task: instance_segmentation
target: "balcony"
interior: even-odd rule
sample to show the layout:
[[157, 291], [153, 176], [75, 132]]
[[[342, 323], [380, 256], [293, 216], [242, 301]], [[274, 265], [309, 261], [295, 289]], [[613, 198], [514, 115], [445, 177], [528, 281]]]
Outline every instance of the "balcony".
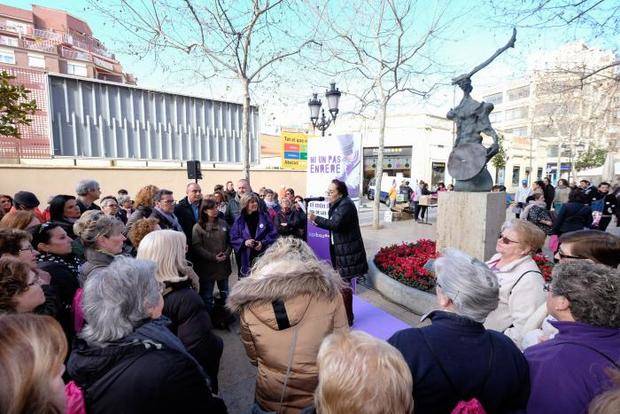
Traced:
[[57, 43], [61, 43], [63, 40], [63, 36], [62, 34], [47, 30], [39, 29], [34, 28], [33, 34], [35, 37], [44, 39]]
[[32, 35], [33, 31], [33, 30], [32, 26], [26, 25], [24, 27], [12, 25], [5, 20], [5, 21], [0, 22], [0, 30], [15, 33], [22, 35]]
[[107, 70], [113, 72], [115, 71], [115, 66], [114, 64], [101, 59], [95, 56], [93, 56], [93, 60], [94, 64]]
[[90, 54], [85, 52], [70, 49], [65, 47], [61, 47], [61, 56], [68, 59], [86, 61], [90, 62], [92, 59]]
[[22, 39], [21, 42], [23, 48], [57, 54], [57, 49], [56, 44], [48, 40], [30, 41], [32, 40]]

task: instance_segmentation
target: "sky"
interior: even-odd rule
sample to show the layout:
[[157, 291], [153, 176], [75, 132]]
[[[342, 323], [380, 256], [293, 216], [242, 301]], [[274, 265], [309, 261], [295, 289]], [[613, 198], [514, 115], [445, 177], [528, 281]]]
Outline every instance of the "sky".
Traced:
[[[493, 0], [478, 1], [456, 0], [412, 1], [415, 8], [413, 31], [430, 19], [433, 13], [443, 6], [445, 15], [459, 17], [439, 36], [437, 49], [430, 49], [427, 56], [441, 68], [441, 75], [435, 75], [435, 80], [446, 85], [436, 89], [429, 99], [423, 100], [404, 97], [396, 101], [393, 110], [399, 112], [418, 110], [444, 114], [454, 102], [454, 89], [449, 85], [451, 77], [467, 72], [486, 59], [498, 48], [505, 44], [511, 34], [510, 21], [489, 5]], [[95, 36], [114, 52], [126, 71], [137, 76], [138, 86], [211, 98], [239, 102], [241, 98], [238, 82], [232, 82], [217, 74], [209, 79], [203, 79], [188, 71], [178, 72], [174, 68], [182, 66], [184, 57], [180, 52], [170, 56], [175, 63], [167, 66], [156, 65], [151, 54], [144, 60], [125, 52], [131, 35], [95, 10], [90, 2], [73, 0], [39, 0], [35, 4], [65, 10], [88, 23]], [[300, 126], [307, 122], [308, 113], [307, 102], [313, 91], [322, 92], [332, 79], [353, 89], [355, 82], [343, 75], [333, 78], [312, 69], [322, 67], [320, 62], [306, 62], [288, 61], [281, 64], [282, 81], [261, 84], [253, 89], [254, 103], [259, 105], [262, 129], [272, 129], [279, 126]], [[509, 50], [473, 79], [474, 88], [487, 86], [506, 78], [517, 78], [525, 73], [528, 56], [554, 49], [569, 41], [585, 40], [592, 46], [618, 51], [620, 33], [597, 35], [585, 26], [540, 29], [528, 28], [530, 21], [518, 22], [517, 48]], [[346, 19], [347, 8], [337, 8], [343, 3], [331, 2], [327, 10], [339, 19]], [[295, 21], [296, 16], [290, 15], [291, 39], [295, 36], [295, 30], [308, 29], [305, 21]], [[4, 0], [7, 5], [30, 10], [31, 0]], [[353, 97], [347, 96], [344, 89], [345, 94], [341, 102], [342, 111], [354, 106]], [[100, 0], [99, 4], [113, 4], [114, 0]], [[274, 39], [287, 39], [286, 35], [278, 34]], [[137, 4], [149, 0], [134, 0]], [[224, 4], [239, 4], [241, 0]], [[511, 3], [505, 0], [502, 5]]]

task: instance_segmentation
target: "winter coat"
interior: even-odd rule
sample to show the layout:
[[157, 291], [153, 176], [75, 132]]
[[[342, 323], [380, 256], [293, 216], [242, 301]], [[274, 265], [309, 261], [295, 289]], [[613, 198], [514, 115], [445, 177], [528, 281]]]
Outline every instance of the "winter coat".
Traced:
[[620, 330], [616, 328], [597, 327], [583, 323], [552, 321], [551, 324], [560, 331], [554, 338], [526, 349], [525, 356], [529, 365], [531, 392], [527, 412], [531, 414], [543, 413], [548, 414], [559, 414], [586, 413], [590, 401], [599, 394], [612, 387], [611, 381], [606, 371], [607, 368], [618, 368], [611, 360], [620, 362]]
[[127, 228], [127, 230], [131, 229], [131, 228], [135, 222], [141, 219], [145, 218], [149, 218], [153, 212], [153, 209], [150, 207], [142, 206], [138, 206], [135, 210], [129, 217], [126, 224]]
[[[545, 302], [544, 280], [535, 261], [528, 255], [498, 269], [493, 269], [499, 281], [499, 303], [497, 308], [488, 315], [484, 325], [487, 329], [491, 329], [502, 332], [513, 340], [519, 346], [525, 332], [524, 328], [530, 316], [536, 312], [539, 306]], [[496, 254], [486, 263], [491, 267], [500, 260], [500, 254]]]
[[[524, 409], [527, 403], [529, 392], [528, 369], [526, 360], [510, 338], [496, 331], [486, 330], [482, 324], [450, 312], [435, 311], [426, 316], [432, 320], [432, 325], [421, 328], [409, 328], [396, 333], [387, 341], [401, 352], [411, 371], [414, 381], [413, 393], [415, 401], [415, 413], [450, 413], [459, 401], [475, 397], [481, 402], [487, 413], [504, 413]], [[492, 345], [493, 357], [489, 365]], [[443, 373], [437, 360], [447, 373]], [[450, 380], [454, 384], [455, 392], [450, 384]]]
[[145, 323], [125, 338], [111, 343], [104, 347], [87, 344], [84, 340], [78, 340], [67, 364], [67, 373], [83, 391], [86, 405], [86, 411], [90, 414], [106, 413], [127, 414], [212, 413], [226, 413], [226, 409], [222, 401], [212, 396], [205, 374], [195, 360], [187, 353], [182, 344], [166, 327], [163, 319]]
[[230, 235], [231, 239], [231, 245], [240, 257], [241, 265], [241, 275], [246, 276], [249, 272], [251, 265], [251, 249], [245, 245], [245, 240], [253, 239], [262, 243], [262, 248], [260, 252], [255, 252], [255, 255], [261, 255], [277, 238], [277, 233], [271, 221], [265, 213], [259, 210], [259, 219], [255, 237], [252, 237], [243, 213], [238, 217], [231, 229]]
[[330, 251], [332, 264], [342, 277], [346, 279], [363, 275], [368, 271], [368, 267], [365, 249], [359, 225], [357, 210], [355, 206], [349, 197], [342, 197], [330, 206], [329, 211], [329, 220], [322, 217], [316, 217], [315, 222], [317, 226], [330, 231]]
[[561, 207], [559, 211], [552, 230], [552, 234], [559, 235], [569, 232], [590, 228], [593, 220], [591, 207], [582, 203], [568, 202]]
[[280, 236], [293, 236], [298, 238], [302, 238], [304, 230], [302, 227], [302, 221], [300, 215], [294, 210], [290, 209], [286, 213], [282, 210], [276, 215], [274, 223], [277, 231]]
[[80, 286], [83, 286], [86, 281], [88, 277], [99, 272], [104, 268], [110, 265], [116, 256], [114, 256], [97, 250], [93, 248], [87, 248], [85, 251], [86, 262], [82, 264], [80, 268], [80, 272], [79, 276]]
[[[234, 197], [229, 197], [228, 201], [228, 205], [225, 214], [225, 218], [228, 223], [232, 227], [235, 222], [241, 213], [240, 202], [240, 194], [235, 193]], [[266, 213], [268, 209], [263, 199], [259, 197], [258, 193], [252, 193], [258, 197], [259, 203], [259, 210]]]
[[175, 206], [174, 213], [186, 236], [188, 245], [191, 245], [193, 226], [197, 223], [197, 219], [194, 215], [193, 209], [186, 196], [184, 198], [180, 200], [178, 204]]
[[73, 298], [79, 286], [78, 275], [80, 263], [79, 259], [73, 255], [61, 256], [50, 254], [42, 254], [37, 257], [37, 264], [38, 268], [49, 273], [51, 277], [50, 282], [50, 286], [55, 290], [60, 307], [57, 312], [57, 319], [61, 325], [70, 343], [74, 333], [71, 312]]
[[169, 318], [172, 322], [168, 327], [181, 341], [187, 350], [199, 363], [210, 378], [213, 390], [217, 393], [217, 376], [219, 368], [219, 364], [223, 349], [223, 343], [221, 338], [214, 334], [211, 319], [202, 299], [198, 294], [198, 289], [193, 290], [191, 277], [190, 279], [172, 283], [168, 282], [165, 283], [163, 315]]
[[101, 210], [101, 208], [93, 202], [90, 206], [86, 207], [86, 205], [78, 198], [76, 201], [76, 203], [82, 215], [85, 211], [92, 210]]
[[550, 210], [554, 199], [555, 197], [555, 188], [551, 185], [546, 185], [543, 191], [544, 197], [545, 202], [547, 210]]
[[166, 229], [178, 231], [183, 231], [180, 223], [174, 214], [171, 215], [178, 221], [171, 220], [162, 213], [158, 208], [154, 208], [151, 214], [150, 218], [155, 218], [159, 221], [159, 225], [161, 229]]
[[295, 330], [297, 337], [283, 405], [283, 413], [296, 413], [313, 403], [313, 393], [318, 383], [318, 371], [316, 365], [316, 359], [320, 345], [324, 338], [332, 332], [349, 329], [340, 289], [342, 283], [334, 272], [285, 276], [273, 273], [260, 279], [249, 277], [241, 280], [233, 288], [226, 305], [232, 310], [240, 313], [240, 335], [250, 361], [258, 367], [256, 387], [256, 400], [264, 410], [273, 411], [278, 410], [289, 359], [289, 354]]
[[[191, 243], [192, 247], [194, 269], [202, 281], [204, 279], [213, 280], [220, 280], [227, 279], [232, 272], [230, 259], [229, 257], [232, 251], [230, 243], [230, 232], [229, 227], [226, 221], [218, 218], [217, 223], [206, 223], [204, 230], [199, 224], [195, 224], [192, 231]], [[216, 262], [216, 255], [223, 251], [228, 259], [221, 262]]]

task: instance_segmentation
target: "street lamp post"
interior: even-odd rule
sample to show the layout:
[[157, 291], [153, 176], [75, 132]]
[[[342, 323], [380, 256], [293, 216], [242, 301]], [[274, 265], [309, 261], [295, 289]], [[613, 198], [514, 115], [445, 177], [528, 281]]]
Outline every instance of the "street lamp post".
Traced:
[[[336, 87], [334, 83], [330, 83], [330, 90], [326, 91], [325, 96], [327, 100], [331, 118], [326, 118], [324, 110], [321, 110], [322, 103], [317, 93], [313, 93], [313, 97], [309, 100], [308, 105], [310, 112], [310, 119], [314, 130], [315, 129], [319, 129], [324, 137], [326, 131], [333, 121], [335, 123], [336, 118], [339, 111], [338, 106], [341, 93]], [[321, 118], [319, 121], [319, 112], [321, 112]]]

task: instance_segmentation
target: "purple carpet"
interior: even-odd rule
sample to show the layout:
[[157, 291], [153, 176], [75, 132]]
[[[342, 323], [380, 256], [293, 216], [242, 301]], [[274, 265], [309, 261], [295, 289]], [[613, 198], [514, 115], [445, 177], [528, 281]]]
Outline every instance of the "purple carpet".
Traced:
[[410, 328], [406, 323], [360, 298], [356, 295], [353, 295], [354, 324], [353, 329], [365, 331], [375, 337], [386, 340], [392, 336], [396, 332], [403, 329]]

